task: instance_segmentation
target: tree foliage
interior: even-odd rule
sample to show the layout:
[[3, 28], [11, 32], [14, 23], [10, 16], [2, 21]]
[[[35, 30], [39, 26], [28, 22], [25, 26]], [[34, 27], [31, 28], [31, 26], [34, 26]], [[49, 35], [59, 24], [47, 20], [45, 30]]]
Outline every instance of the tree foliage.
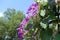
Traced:
[[10, 9], [8, 8], [4, 13], [4, 17], [0, 18], [0, 38], [4, 39], [6, 35], [9, 35], [11, 38], [11, 40], [16, 37], [17, 37], [17, 32], [16, 28], [17, 28], [21, 25], [19, 25], [21, 21], [22, 21], [25, 16], [26, 15], [22, 13], [24, 12], [18, 11], [17, 11], [14, 9]]

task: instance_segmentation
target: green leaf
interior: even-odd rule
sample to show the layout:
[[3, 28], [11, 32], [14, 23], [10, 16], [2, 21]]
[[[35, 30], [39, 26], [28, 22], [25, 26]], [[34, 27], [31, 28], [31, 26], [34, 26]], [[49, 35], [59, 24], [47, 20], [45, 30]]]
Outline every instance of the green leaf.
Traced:
[[51, 35], [52, 37], [52, 33], [53, 33], [51, 29], [47, 29], [49, 30], [42, 30], [40, 33], [41, 40], [50, 40]]
[[55, 40], [60, 40], [60, 34], [57, 34], [55, 38]]

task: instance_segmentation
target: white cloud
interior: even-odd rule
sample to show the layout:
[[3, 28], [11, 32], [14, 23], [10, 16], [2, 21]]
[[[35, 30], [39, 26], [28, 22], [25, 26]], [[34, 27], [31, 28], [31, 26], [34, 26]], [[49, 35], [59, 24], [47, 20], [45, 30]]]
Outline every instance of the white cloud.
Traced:
[[3, 12], [0, 12], [0, 17], [3, 17]]

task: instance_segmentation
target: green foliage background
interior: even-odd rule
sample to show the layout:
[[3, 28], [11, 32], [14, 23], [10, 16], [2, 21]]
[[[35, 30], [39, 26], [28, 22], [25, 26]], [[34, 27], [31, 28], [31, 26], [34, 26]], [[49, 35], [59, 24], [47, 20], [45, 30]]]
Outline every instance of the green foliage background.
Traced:
[[12, 39], [17, 37], [17, 32], [16, 27], [17, 29], [20, 25], [20, 22], [25, 18], [25, 14], [22, 13], [24, 12], [19, 11], [14, 10], [16, 9], [12, 9], [8, 8], [4, 13], [4, 17], [0, 17], [0, 40], [4, 40], [6, 35], [8, 35], [12, 38], [9, 40], [14, 40]]

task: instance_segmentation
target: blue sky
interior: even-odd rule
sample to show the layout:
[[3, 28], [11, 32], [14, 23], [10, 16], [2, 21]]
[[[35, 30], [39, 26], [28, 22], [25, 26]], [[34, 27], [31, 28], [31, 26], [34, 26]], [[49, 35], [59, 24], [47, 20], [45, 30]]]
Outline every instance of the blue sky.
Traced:
[[6, 10], [8, 8], [14, 8], [14, 9], [23, 11], [25, 14], [26, 12], [29, 7], [30, 4], [31, 6], [31, 3], [35, 0], [0, 0], [0, 14]]

